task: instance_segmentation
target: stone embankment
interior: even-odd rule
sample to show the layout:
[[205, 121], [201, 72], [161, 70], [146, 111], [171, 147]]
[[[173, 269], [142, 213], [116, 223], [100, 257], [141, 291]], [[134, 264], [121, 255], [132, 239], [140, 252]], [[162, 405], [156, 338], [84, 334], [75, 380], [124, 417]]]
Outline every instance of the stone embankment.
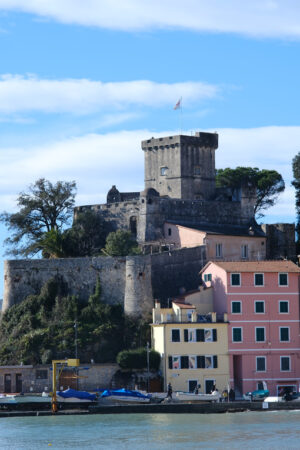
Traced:
[[[77, 404], [76, 409], [59, 410], [55, 415], [102, 414], [157, 414], [161, 413], [166, 414], [210, 414], [231, 413], [251, 411], [261, 411], [300, 410], [300, 402], [276, 402], [268, 404], [268, 408], [261, 402], [250, 402], [240, 401], [242, 402], [224, 403], [182, 403], [152, 404], [108, 405], [95, 406], [97, 405], [86, 406], [82, 410]], [[20, 406], [17, 410], [0, 410], [0, 417], [44, 416], [48, 416], [53, 415], [49, 406], [49, 410], [20, 410]]]

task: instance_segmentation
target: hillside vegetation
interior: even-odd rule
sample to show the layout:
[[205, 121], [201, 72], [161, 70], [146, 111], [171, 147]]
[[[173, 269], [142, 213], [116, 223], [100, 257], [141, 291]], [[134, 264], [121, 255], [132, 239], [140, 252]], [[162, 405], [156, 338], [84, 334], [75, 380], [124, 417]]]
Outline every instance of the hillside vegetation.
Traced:
[[52, 359], [70, 357], [75, 357], [75, 330], [74, 325], [76, 320], [78, 336], [77, 340], [78, 350], [78, 356], [82, 362], [88, 362], [92, 359], [96, 362], [115, 362], [117, 354], [122, 350], [144, 346], [149, 338], [150, 328], [147, 321], [131, 319], [124, 314], [122, 305], [109, 305], [101, 302], [101, 287], [98, 279], [94, 294], [90, 296], [87, 303], [80, 302], [76, 296], [66, 296], [67, 288], [58, 276], [46, 282], [39, 295], [31, 295], [19, 304], [15, 305], [5, 312], [0, 323], [0, 364], [27, 364], [50, 363]]

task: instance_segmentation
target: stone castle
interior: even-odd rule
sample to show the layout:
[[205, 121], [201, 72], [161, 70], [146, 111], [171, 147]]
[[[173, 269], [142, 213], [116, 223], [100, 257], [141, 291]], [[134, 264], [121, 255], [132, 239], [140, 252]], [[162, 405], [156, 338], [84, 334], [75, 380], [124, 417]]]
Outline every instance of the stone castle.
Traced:
[[152, 309], [154, 298], [165, 302], [169, 297], [178, 295], [180, 289], [190, 290], [198, 288], [200, 283], [199, 272], [206, 262], [206, 245], [198, 245], [188, 248], [174, 249], [166, 238], [164, 225], [168, 222], [202, 230], [214, 226], [214, 233], [252, 237], [266, 236], [267, 243], [265, 257], [274, 259], [284, 257], [295, 259], [294, 224], [280, 224], [259, 226], [254, 219], [254, 206], [256, 198], [255, 188], [245, 184], [233, 194], [225, 189], [215, 188], [215, 152], [218, 147], [218, 134], [199, 132], [192, 136], [179, 135], [141, 141], [145, 157], [145, 190], [141, 192], [120, 193], [114, 185], [107, 194], [107, 203], [76, 207], [74, 211], [74, 221], [78, 214], [90, 209], [99, 214], [116, 229], [129, 229], [143, 249], [143, 255], [120, 258], [101, 257], [89, 258], [73, 258], [54, 260], [22, 260], [5, 262], [5, 286], [3, 310], [22, 300], [29, 294], [38, 292], [43, 283], [55, 274], [61, 276], [67, 285], [69, 293], [79, 295], [84, 301], [93, 290], [98, 276], [102, 284], [104, 300], [110, 302], [123, 302], [126, 313], [139, 315]]

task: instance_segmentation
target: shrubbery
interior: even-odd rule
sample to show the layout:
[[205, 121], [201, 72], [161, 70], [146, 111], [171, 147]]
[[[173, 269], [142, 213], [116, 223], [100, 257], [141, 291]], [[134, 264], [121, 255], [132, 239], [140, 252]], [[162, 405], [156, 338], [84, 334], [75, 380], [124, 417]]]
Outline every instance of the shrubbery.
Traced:
[[[128, 350], [124, 350], [119, 353], [117, 357], [117, 362], [122, 369], [147, 369], [147, 350], [144, 348], [137, 348], [139, 349]], [[160, 363], [161, 358], [159, 353], [153, 350], [149, 351], [149, 365], [151, 369], [155, 371], [159, 369]]]
[[126, 316], [121, 304], [111, 305], [101, 302], [101, 287], [98, 279], [94, 295], [90, 296], [87, 303], [80, 302], [76, 296], [67, 296], [67, 287], [59, 276], [48, 281], [43, 287], [39, 295], [30, 295], [22, 302], [12, 307], [4, 313], [0, 325], [0, 364], [27, 364], [50, 363], [52, 359], [62, 359], [66, 357], [75, 357], [75, 339], [74, 322], [77, 321], [78, 341], [78, 354], [81, 362], [88, 362], [92, 359], [96, 362], [115, 362], [117, 354], [124, 349], [145, 345], [149, 337], [149, 325], [144, 320], [134, 320]]

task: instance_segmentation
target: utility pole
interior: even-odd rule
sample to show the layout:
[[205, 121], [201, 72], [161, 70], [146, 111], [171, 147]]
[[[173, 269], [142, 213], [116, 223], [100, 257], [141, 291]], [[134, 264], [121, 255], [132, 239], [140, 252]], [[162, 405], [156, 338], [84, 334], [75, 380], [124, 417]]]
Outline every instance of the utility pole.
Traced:
[[[75, 355], [76, 361], [78, 358], [78, 347], [77, 330], [77, 320], [76, 318], [74, 323], [75, 337]], [[76, 390], [78, 390], [78, 369], [76, 366], [75, 370], [76, 382]]]
[[77, 360], [78, 356], [78, 351], [77, 336], [77, 320], [76, 318], [74, 323], [75, 335], [75, 357]]
[[147, 392], [149, 393], [150, 376], [150, 367], [149, 352], [150, 352], [149, 347], [149, 342], [147, 342]]

